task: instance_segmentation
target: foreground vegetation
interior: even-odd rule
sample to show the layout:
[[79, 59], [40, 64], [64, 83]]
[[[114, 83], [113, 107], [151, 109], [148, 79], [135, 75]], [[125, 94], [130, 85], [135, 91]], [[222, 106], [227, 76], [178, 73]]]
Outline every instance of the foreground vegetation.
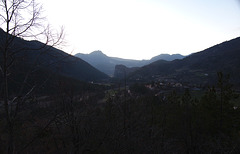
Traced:
[[[19, 111], [17, 117], [14, 122], [14, 153], [121, 153], [239, 153], [240, 136], [240, 111], [238, 94], [234, 92], [227, 78], [224, 78], [220, 72], [219, 75], [218, 84], [214, 87], [209, 87], [202, 96], [194, 97], [189, 90], [185, 89], [183, 93], [177, 93], [173, 91], [170, 93], [155, 96], [153, 92], [142, 85], [132, 85], [130, 88], [131, 92], [123, 88], [108, 90], [105, 87], [97, 86], [88, 91], [84, 90], [78, 93], [74, 90], [68, 89], [66, 85], [59, 87], [56, 95], [40, 97], [32, 95], [31, 99], [19, 105]], [[3, 115], [5, 115], [1, 109], [0, 130], [1, 135], [0, 142], [0, 150], [2, 154], [7, 151], [8, 144], [8, 139], [7, 135], [9, 130], [5, 127], [7, 122]]]

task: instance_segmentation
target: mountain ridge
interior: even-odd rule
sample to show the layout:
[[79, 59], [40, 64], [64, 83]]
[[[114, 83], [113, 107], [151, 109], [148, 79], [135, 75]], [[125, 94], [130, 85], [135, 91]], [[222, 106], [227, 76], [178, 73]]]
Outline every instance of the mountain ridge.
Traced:
[[[48, 72], [52, 72], [68, 78], [73, 78], [80, 81], [95, 81], [107, 79], [109, 78], [107, 75], [101, 72], [83, 60], [56, 48], [50, 46], [46, 46], [42, 42], [34, 40], [30, 41], [25, 40], [21, 38], [16, 37], [13, 42], [11, 47], [13, 52], [17, 52], [14, 50], [24, 49], [15, 55], [15, 59], [14, 66], [12, 71], [16, 74], [20, 73], [17, 68], [17, 64], [23, 68], [21, 69], [27, 68], [31, 69], [33, 66], [36, 69], [40, 69], [44, 72], [45, 69]], [[1, 28], [0, 33], [0, 45], [4, 47], [4, 41], [6, 33]], [[3, 59], [2, 55], [0, 55], [0, 62], [2, 63]]]
[[98, 50], [96, 51], [94, 51], [88, 54], [79, 53], [75, 54], [75, 56], [80, 58], [91, 64], [93, 66], [103, 72], [109, 75], [109, 76], [113, 76], [115, 70], [115, 66], [118, 65], [124, 65], [129, 68], [134, 67], [141, 67], [145, 65], [149, 64], [154, 61], [160, 59], [170, 60], [178, 58], [183, 58], [184, 56], [177, 54], [169, 55], [171, 54], [161, 54], [152, 58], [153, 59], [145, 60], [139, 60], [127, 59], [115, 57], [110, 57], [103, 53], [102, 51]]
[[179, 81], [184, 82], [191, 82], [201, 84], [206, 84], [216, 82], [216, 76], [217, 72], [222, 72], [225, 74], [230, 74], [233, 82], [240, 84], [239, 78], [240, 76], [240, 37], [227, 41], [221, 43], [208, 48], [204, 50], [190, 55], [180, 60], [175, 60], [168, 62], [159, 60], [148, 65], [142, 67], [135, 72], [130, 75], [130, 79], [138, 79], [147, 80], [151, 79], [155, 76], [155, 79], [163, 77], [175, 78]]

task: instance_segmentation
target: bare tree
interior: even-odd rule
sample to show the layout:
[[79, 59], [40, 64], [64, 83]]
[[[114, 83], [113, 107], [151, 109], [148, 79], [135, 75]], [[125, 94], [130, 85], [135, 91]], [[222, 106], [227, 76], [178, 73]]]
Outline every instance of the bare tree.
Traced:
[[[18, 110], [18, 104], [25, 101], [26, 99], [34, 89], [34, 86], [31, 88], [22, 96], [9, 97], [9, 78], [11, 75], [11, 68], [16, 60], [16, 54], [27, 50], [27, 48], [21, 48], [16, 49], [14, 45], [17, 38], [41, 40], [42, 41], [44, 40], [43, 47], [39, 47], [41, 48], [46, 47], [46, 45], [54, 46], [59, 44], [62, 40], [63, 36], [63, 30], [57, 34], [53, 34], [48, 25], [45, 24], [45, 19], [41, 17], [42, 6], [36, 3], [35, 0], [0, 0], [0, 28], [4, 31], [4, 35], [0, 37], [0, 70], [2, 82], [1, 85], [1, 92], [4, 110], [5, 112], [5, 118], [7, 122], [8, 136], [8, 145], [7, 149], [8, 153], [14, 153], [14, 121], [16, 117]], [[22, 87], [24, 87], [25, 81], [28, 77], [28, 74], [26, 72], [26, 76], [23, 82]]]

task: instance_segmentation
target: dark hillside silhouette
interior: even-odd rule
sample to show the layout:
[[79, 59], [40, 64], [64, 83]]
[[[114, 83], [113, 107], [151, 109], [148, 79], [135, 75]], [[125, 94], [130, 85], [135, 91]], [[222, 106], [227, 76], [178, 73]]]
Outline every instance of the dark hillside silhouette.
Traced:
[[240, 83], [239, 79], [240, 75], [240, 37], [232, 40], [224, 42], [199, 52], [192, 54], [181, 60], [176, 60], [168, 62], [169, 61], [164, 61], [160, 60], [152, 63], [141, 68], [137, 71], [131, 74], [130, 79], [142, 78], [143, 80], [147, 80], [155, 76], [172, 76], [180, 80], [187, 82], [199, 83], [212, 82], [217, 71], [221, 71], [226, 74], [230, 74], [233, 80], [238, 84]]
[[[38, 41], [28, 41], [18, 38], [17, 37], [14, 41], [14, 45], [12, 48], [17, 51], [19, 49], [26, 49], [17, 54], [16, 53], [16, 58], [14, 58], [18, 60], [14, 63], [18, 63], [18, 66], [27, 67], [25, 68], [34, 67], [34, 69], [48, 70], [46, 71], [51, 72], [52, 72], [57, 74], [78, 80], [85, 81], [97, 81], [101, 80], [108, 79], [108, 76], [101, 72], [96, 69], [86, 62], [76, 57], [70, 55], [58, 49], [48, 46], [43, 47], [45, 48], [41, 48], [45, 45]], [[2, 30], [0, 30], [0, 39], [3, 40], [4, 38], [5, 32]], [[17, 71], [19, 74], [18, 70], [15, 70], [17, 74]], [[1, 57], [3, 55], [0, 55], [0, 59]]]

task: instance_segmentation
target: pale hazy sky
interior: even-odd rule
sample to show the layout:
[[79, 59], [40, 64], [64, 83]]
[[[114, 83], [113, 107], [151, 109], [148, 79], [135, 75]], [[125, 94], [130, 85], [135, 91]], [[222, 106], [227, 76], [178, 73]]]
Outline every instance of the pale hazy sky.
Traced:
[[174, 54], [175, 53], [180, 53], [184, 55], [199, 51], [214, 45], [240, 36], [240, 3], [236, 0], [70, 0], [66, 1], [54, 0], [36, 0], [43, 5], [44, 13], [50, 24], [58, 29], [61, 25], [65, 27], [65, 31], [66, 35], [65, 39], [68, 45], [63, 48], [65, 52], [79, 53], [89, 53], [96, 50], [100, 50], [109, 56], [136, 59], [149, 59], [154, 56], [164, 53]]

